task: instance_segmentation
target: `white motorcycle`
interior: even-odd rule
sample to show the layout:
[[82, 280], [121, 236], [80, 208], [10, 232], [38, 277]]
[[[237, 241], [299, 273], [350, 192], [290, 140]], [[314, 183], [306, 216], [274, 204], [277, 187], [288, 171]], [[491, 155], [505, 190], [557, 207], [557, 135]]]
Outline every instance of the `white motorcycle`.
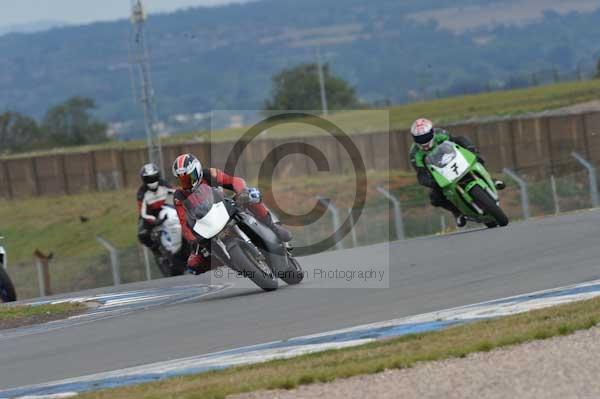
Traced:
[[158, 266], [163, 276], [168, 277], [176, 276], [184, 274], [190, 252], [189, 246], [183, 238], [181, 225], [176, 211], [172, 205], [164, 205], [161, 210], [158, 216], [159, 223], [154, 229], [152, 233], [154, 242], [159, 243], [159, 255], [155, 257]]
[[[5, 250], [3, 246], [0, 246], [0, 300], [3, 302], [11, 302], [16, 301], [16, 294], [14, 286], [11, 280], [6, 271], [7, 267], [7, 255]], [[4, 238], [0, 236], [0, 239]]]

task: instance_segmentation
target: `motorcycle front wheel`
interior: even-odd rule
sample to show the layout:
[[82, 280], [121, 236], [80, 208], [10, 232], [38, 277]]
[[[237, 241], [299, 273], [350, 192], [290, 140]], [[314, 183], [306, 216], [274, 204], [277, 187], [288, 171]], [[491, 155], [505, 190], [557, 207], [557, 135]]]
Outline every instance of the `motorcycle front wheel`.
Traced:
[[231, 261], [234, 266], [234, 270], [253, 281], [257, 286], [266, 291], [275, 291], [278, 287], [278, 283], [277, 278], [266, 262], [260, 251], [254, 251], [244, 242], [242, 242], [237, 245], [232, 246], [229, 250]]
[[290, 255], [288, 255], [288, 262], [289, 268], [283, 274], [279, 276], [286, 284], [291, 285], [296, 285], [303, 281], [304, 277], [304, 273], [302, 268], [297, 259]]
[[[501, 208], [497, 205], [495, 200], [485, 191], [479, 186], [474, 186], [470, 193], [474, 200], [477, 205], [486, 213], [492, 216], [496, 222], [498, 226], [503, 227], [509, 225], [509, 219]], [[487, 227], [492, 227], [490, 222], [491, 225]]]

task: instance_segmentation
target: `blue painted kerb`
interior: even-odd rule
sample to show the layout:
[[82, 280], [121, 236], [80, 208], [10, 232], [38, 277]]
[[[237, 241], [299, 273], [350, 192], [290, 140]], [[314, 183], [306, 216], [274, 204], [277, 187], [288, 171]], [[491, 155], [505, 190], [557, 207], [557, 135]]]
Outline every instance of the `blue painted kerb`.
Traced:
[[[244, 354], [270, 349], [288, 348], [329, 343], [341, 343], [366, 339], [373, 339], [377, 340], [427, 332], [437, 331], [454, 325], [465, 324], [471, 320], [443, 320], [430, 322], [402, 324], [382, 327], [367, 328], [321, 335], [317, 337], [299, 338], [231, 350], [210, 355], [199, 356], [197, 360], [203, 360], [225, 356]], [[34, 395], [51, 395], [72, 392], [83, 392], [151, 382], [178, 376], [195, 374], [225, 368], [227, 364], [213, 366], [191, 367], [163, 373], [152, 373], [123, 377], [114, 377], [85, 382], [75, 382], [37, 388], [17, 388], [0, 392], [0, 399]], [[499, 306], [510, 303], [518, 303], [536, 299], [553, 298], [571, 295], [600, 292], [600, 284], [588, 285], [588, 286], [554, 290], [535, 294], [524, 295], [485, 303], [486, 306]], [[463, 307], [463, 309], [474, 308], [484, 304]]]

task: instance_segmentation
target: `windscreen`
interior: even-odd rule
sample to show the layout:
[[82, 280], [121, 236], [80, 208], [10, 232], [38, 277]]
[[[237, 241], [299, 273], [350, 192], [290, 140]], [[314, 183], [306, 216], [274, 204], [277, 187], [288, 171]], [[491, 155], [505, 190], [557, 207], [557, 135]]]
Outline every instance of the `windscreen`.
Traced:
[[213, 190], [210, 186], [202, 184], [195, 191], [195, 192], [186, 199], [183, 204], [187, 214], [188, 222], [192, 224], [197, 220], [201, 219], [206, 216], [211, 209], [214, 203], [214, 199]]
[[444, 142], [437, 147], [434, 151], [427, 156], [426, 160], [427, 164], [442, 168], [444, 167], [456, 158], [456, 151], [453, 144], [450, 142]]

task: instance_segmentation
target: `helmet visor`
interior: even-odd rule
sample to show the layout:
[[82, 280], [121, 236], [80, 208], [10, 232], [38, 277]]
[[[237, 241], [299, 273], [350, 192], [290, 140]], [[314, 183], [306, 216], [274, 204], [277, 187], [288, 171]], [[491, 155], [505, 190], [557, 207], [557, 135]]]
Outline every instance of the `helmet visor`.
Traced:
[[418, 136], [414, 136], [414, 139], [417, 144], [422, 146], [423, 145], [430, 143], [433, 139], [434, 137], [434, 133], [433, 129], [429, 132]]
[[190, 190], [194, 188], [196, 186], [200, 179], [200, 177], [197, 170], [195, 169], [190, 173], [179, 175], [178, 178], [179, 184], [182, 189], [186, 190]]
[[147, 185], [154, 183], [158, 183], [159, 181], [159, 175], [149, 175], [147, 176], [143, 176], [142, 178], [144, 183]]

